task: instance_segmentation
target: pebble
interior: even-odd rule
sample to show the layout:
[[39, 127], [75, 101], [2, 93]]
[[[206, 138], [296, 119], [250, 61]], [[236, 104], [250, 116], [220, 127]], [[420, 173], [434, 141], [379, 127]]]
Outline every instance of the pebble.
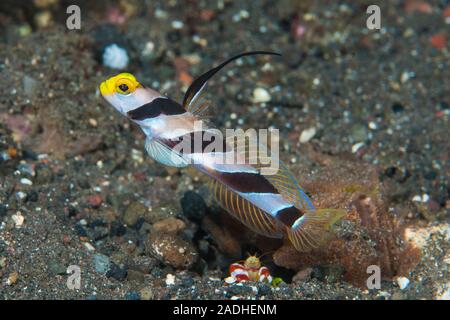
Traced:
[[165, 219], [155, 223], [153, 226], [154, 230], [164, 233], [177, 233], [182, 230], [185, 229], [186, 225], [182, 220], [172, 217]]
[[34, 20], [37, 26], [41, 28], [46, 28], [53, 24], [53, 17], [50, 11], [46, 10], [45, 11], [41, 11], [35, 14], [37, 15], [34, 16]]
[[165, 282], [167, 286], [174, 285], [175, 283], [175, 278], [176, 280], [175, 276], [169, 273], [166, 277]]
[[27, 196], [25, 192], [20, 191], [16, 193], [16, 199], [20, 201], [24, 201], [25, 200]]
[[352, 153], [355, 153], [364, 146], [364, 142], [359, 142], [353, 145], [352, 146]]
[[15, 271], [10, 274], [9, 275], [6, 282], [7, 285], [10, 286], [15, 285], [13, 284], [17, 283], [19, 276], [18, 272]]
[[311, 268], [307, 268], [297, 272], [292, 279], [293, 282], [296, 283], [300, 283], [304, 282], [310, 278], [313, 272], [313, 269]]
[[155, 232], [150, 234], [145, 245], [146, 250], [148, 254], [156, 258], [162, 262], [175, 268], [182, 269], [188, 268], [194, 264], [197, 259], [198, 254], [194, 246], [189, 242], [176, 235]]
[[98, 124], [96, 120], [92, 118], [89, 118], [88, 120], [89, 124], [93, 127], [97, 127]]
[[87, 237], [88, 235], [88, 233], [84, 227], [79, 223], [78, 223], [74, 226], [75, 232], [76, 232], [78, 236], [83, 237]]
[[378, 129], [378, 126], [376, 122], [372, 121], [368, 124], [369, 129], [374, 130]]
[[21, 213], [22, 212], [18, 212], [12, 216], [12, 219], [15, 224], [16, 227], [19, 228], [23, 225], [25, 219]]
[[89, 230], [88, 233], [88, 237], [94, 240], [94, 241], [98, 241], [105, 238], [109, 235], [109, 229], [106, 227], [100, 226], [96, 226], [98, 227], [93, 228], [93, 230]]
[[311, 127], [311, 128], [306, 129], [301, 132], [300, 137], [299, 139], [300, 143], [305, 143], [309, 141], [314, 137], [316, 133], [316, 129], [315, 127]]
[[51, 274], [55, 276], [58, 275], [66, 275], [67, 273], [67, 268], [56, 260], [53, 259], [48, 262], [48, 270]]
[[126, 50], [116, 44], [111, 44], [107, 46], [106, 46], [103, 53], [103, 64], [108, 67], [114, 69], [125, 69], [127, 66], [129, 62], [129, 58]]
[[135, 161], [139, 163], [143, 163], [144, 159], [143, 152], [139, 150], [135, 149], [132, 149], [131, 152], [131, 158]]
[[406, 83], [407, 81], [415, 76], [415, 73], [414, 72], [404, 71], [401, 75], [401, 80], [400, 78], [401, 83]]
[[110, 231], [110, 235], [113, 236], [117, 236], [119, 237], [125, 235], [127, 230], [125, 226], [119, 221], [116, 220], [111, 223]]
[[117, 264], [113, 263], [111, 263], [110, 269], [107, 271], [106, 276], [109, 278], [113, 278], [119, 281], [123, 281], [126, 278], [127, 274], [127, 270], [124, 268], [119, 267]]
[[102, 274], [105, 274], [110, 268], [111, 263], [109, 257], [105, 255], [98, 253], [93, 255], [93, 262], [95, 271]]
[[155, 44], [153, 42], [149, 41], [145, 44], [143, 51], [142, 49], [141, 54], [143, 56], [151, 56], [153, 53], [155, 49]]
[[21, 184], [25, 185], [29, 185], [29, 186], [33, 185], [33, 182], [30, 180], [26, 178], [21, 178], [20, 181]]
[[271, 100], [271, 96], [269, 92], [265, 89], [263, 88], [255, 88], [253, 92], [253, 97], [252, 101], [255, 103], [262, 103], [267, 102]]
[[95, 247], [91, 244], [88, 242], [83, 242], [83, 244], [88, 251], [91, 252], [95, 251]]
[[127, 275], [127, 280], [130, 281], [134, 281], [140, 283], [144, 282], [145, 278], [145, 274], [137, 270], [129, 269]]
[[397, 283], [400, 289], [403, 290], [409, 285], [410, 281], [408, 278], [404, 277], [398, 277], [396, 280]]
[[149, 211], [144, 205], [140, 205], [146, 210], [144, 217], [145, 221], [149, 223], [149, 224], [153, 224], [161, 220], [163, 220], [169, 217], [172, 217], [176, 215], [177, 211], [174, 206], [175, 205], [169, 204], [165, 204], [153, 208]]
[[36, 174], [35, 169], [31, 165], [23, 163], [22, 163], [18, 165], [18, 169], [21, 173], [29, 175], [34, 177]]
[[18, 33], [21, 37], [25, 37], [29, 35], [30, 33], [31, 35], [32, 30], [30, 26], [28, 25], [22, 25], [18, 27]]
[[182, 29], [184, 27], [184, 23], [183, 22], [178, 20], [173, 20], [171, 24], [172, 28], [177, 29]]
[[447, 44], [447, 39], [445, 34], [443, 33], [439, 33], [430, 37], [430, 43], [434, 48], [439, 49], [445, 49], [445, 48]]
[[152, 300], [154, 298], [154, 294], [151, 288], [150, 287], [146, 287], [140, 290], [140, 296], [142, 300]]
[[187, 191], [183, 196], [181, 200], [181, 205], [184, 216], [191, 220], [196, 221], [200, 221], [206, 213], [207, 208], [204, 200], [200, 195], [193, 191]]
[[141, 298], [139, 293], [134, 291], [130, 291], [132, 292], [127, 292], [124, 297], [125, 300], [140, 300]]
[[428, 202], [430, 198], [428, 194], [424, 194], [420, 195], [415, 195], [412, 199], [412, 201], [416, 202], [420, 202], [424, 203]]
[[127, 226], [132, 227], [138, 222], [139, 218], [144, 217], [145, 213], [149, 210], [144, 205], [138, 202], [132, 202], [127, 208], [125, 212], [123, 217], [123, 221]]
[[2, 268], [6, 267], [7, 261], [6, 257], [1, 257], [0, 255], [0, 269], [4, 269]]

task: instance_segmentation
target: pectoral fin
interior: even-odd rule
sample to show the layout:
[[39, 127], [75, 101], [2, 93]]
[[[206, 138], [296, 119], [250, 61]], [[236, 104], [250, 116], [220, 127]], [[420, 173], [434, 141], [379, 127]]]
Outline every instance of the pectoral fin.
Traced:
[[165, 165], [175, 167], [185, 167], [189, 164], [187, 160], [163, 144], [159, 141], [151, 138], [147, 138], [145, 144], [145, 148], [150, 156], [155, 160]]

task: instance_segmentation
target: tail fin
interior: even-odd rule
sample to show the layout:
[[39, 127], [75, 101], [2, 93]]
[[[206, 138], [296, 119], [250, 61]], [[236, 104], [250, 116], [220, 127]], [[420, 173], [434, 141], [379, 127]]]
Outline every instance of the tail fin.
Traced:
[[327, 241], [331, 234], [330, 231], [331, 226], [347, 214], [344, 210], [338, 209], [317, 209], [308, 211], [292, 225], [292, 227], [287, 231], [289, 239], [297, 250], [301, 252], [306, 252], [319, 247]]

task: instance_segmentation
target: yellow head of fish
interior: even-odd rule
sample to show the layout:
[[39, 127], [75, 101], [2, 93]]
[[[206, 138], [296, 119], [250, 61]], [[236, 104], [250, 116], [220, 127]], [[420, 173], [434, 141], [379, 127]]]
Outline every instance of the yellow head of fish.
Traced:
[[103, 96], [107, 96], [116, 94], [127, 95], [133, 93], [140, 85], [135, 76], [129, 73], [121, 73], [117, 75], [112, 77], [102, 82], [100, 86], [100, 91]]
[[120, 112], [125, 115], [130, 111], [150, 102], [161, 94], [149, 88], [145, 88], [136, 78], [135, 76], [130, 73], [121, 73], [109, 78], [101, 83], [99, 88], [102, 96], [115, 108]]

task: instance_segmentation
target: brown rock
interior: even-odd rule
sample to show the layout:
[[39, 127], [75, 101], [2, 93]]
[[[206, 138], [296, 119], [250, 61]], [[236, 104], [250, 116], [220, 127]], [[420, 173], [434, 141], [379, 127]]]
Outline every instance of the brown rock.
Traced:
[[18, 272], [15, 271], [11, 273], [8, 277], [7, 281], [7, 285], [11, 286], [12, 285], [16, 284], [18, 280], [19, 276]]
[[147, 207], [142, 204], [138, 202], [132, 202], [127, 208], [123, 216], [123, 220], [126, 225], [130, 226], [130, 227], [135, 225], [139, 219], [140, 218], [145, 216], [145, 215], [148, 211]]
[[147, 210], [147, 211], [144, 216], [145, 221], [149, 223], [149, 224], [153, 224], [159, 221], [172, 217], [176, 216], [177, 210], [174, 205], [168, 204], [162, 204], [162, 205], [155, 207], [154, 206], [151, 210]]
[[295, 283], [299, 283], [308, 280], [311, 276], [313, 269], [311, 268], [307, 268], [297, 272], [292, 279], [292, 281]]
[[141, 283], [143, 283], [145, 279], [145, 275], [141, 272], [137, 270], [129, 269], [127, 272], [127, 280], [129, 281], [133, 281]]
[[179, 219], [172, 217], [165, 219], [157, 222], [153, 224], [153, 227], [155, 231], [163, 233], [177, 233], [182, 230], [185, 229], [186, 225], [185, 222]]
[[186, 269], [193, 265], [193, 263], [197, 260], [198, 254], [194, 246], [189, 242], [173, 234], [167, 234], [156, 232], [150, 234], [145, 246], [147, 254], [148, 254], [153, 256], [162, 262], [178, 269]]

